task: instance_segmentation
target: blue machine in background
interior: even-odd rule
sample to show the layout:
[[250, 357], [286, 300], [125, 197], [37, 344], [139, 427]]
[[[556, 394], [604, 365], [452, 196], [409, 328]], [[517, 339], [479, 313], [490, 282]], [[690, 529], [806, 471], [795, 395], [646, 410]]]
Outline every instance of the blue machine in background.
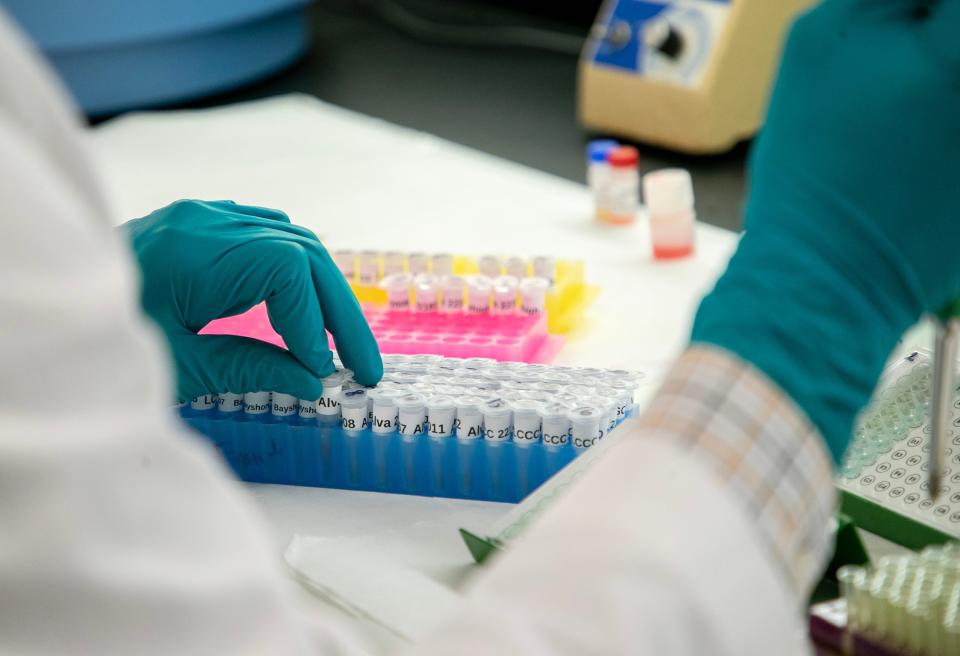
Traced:
[[93, 116], [110, 114], [125, 110], [181, 102], [227, 90], [266, 76], [292, 63], [304, 54], [309, 43], [306, 10], [309, 0], [41, 0], [0, 0], [2, 5], [43, 50], [85, 112]]

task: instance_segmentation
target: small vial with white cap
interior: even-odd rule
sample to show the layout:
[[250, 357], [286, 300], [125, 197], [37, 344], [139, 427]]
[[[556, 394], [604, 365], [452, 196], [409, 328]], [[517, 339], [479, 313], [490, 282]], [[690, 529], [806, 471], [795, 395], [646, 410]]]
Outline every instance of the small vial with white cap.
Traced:
[[440, 278], [441, 307], [441, 311], [447, 313], [459, 313], [463, 311], [466, 282], [462, 277], [451, 275], [445, 275]]
[[549, 284], [552, 285], [556, 277], [556, 264], [554, 258], [547, 256], [537, 256], [532, 259], [533, 276], [547, 279]]
[[373, 432], [379, 434], [390, 434], [397, 430], [398, 411], [397, 404], [397, 398], [402, 395], [398, 390], [379, 387], [368, 392], [368, 399], [372, 405], [372, 419], [371, 424]]
[[397, 397], [398, 417], [399, 428], [401, 435], [408, 437], [413, 437], [422, 435], [424, 431], [424, 427], [426, 420], [426, 412], [425, 397], [420, 394], [411, 392]]
[[485, 403], [485, 399], [475, 396], [461, 396], [454, 399], [456, 409], [455, 430], [456, 438], [464, 440], [475, 440], [484, 436], [483, 425], [483, 415], [480, 407]]
[[274, 391], [271, 395], [271, 411], [274, 417], [290, 417], [297, 414], [299, 402], [296, 396]]
[[355, 252], [350, 250], [338, 250], [333, 255], [334, 261], [344, 277], [349, 282], [353, 282], [356, 275], [356, 264], [357, 256]]
[[481, 274], [490, 278], [494, 278], [502, 274], [502, 264], [499, 257], [492, 255], [487, 255], [479, 258], [478, 265]]
[[437, 276], [453, 275], [453, 256], [447, 253], [438, 253], [431, 256], [431, 272]]
[[437, 278], [430, 274], [418, 274], [414, 280], [414, 288], [415, 308], [417, 312], [436, 312], [438, 309], [439, 290]]
[[499, 315], [512, 314], [516, 312], [517, 293], [519, 285], [519, 281], [516, 277], [509, 275], [496, 277], [493, 282], [493, 296], [492, 313]]
[[520, 283], [519, 287], [520, 291], [520, 309], [523, 314], [542, 314], [546, 308], [546, 294], [549, 288], [550, 283], [547, 279], [540, 277], [529, 277], [523, 279]]
[[486, 402], [481, 407], [484, 423], [484, 438], [489, 441], [508, 441], [511, 436], [511, 426], [512, 412], [509, 401], [501, 398], [497, 398]]
[[404, 253], [396, 251], [389, 251], [384, 254], [383, 261], [384, 261], [383, 270], [384, 277], [387, 277], [393, 274], [404, 273], [406, 257]]
[[378, 283], [380, 279], [380, 254], [376, 251], [368, 250], [360, 253], [359, 258], [359, 271], [358, 282], [363, 285], [374, 285]]
[[540, 406], [538, 410], [540, 414], [542, 442], [548, 446], [557, 447], [567, 445], [569, 438], [570, 424], [569, 413], [570, 409], [567, 405], [556, 402], [551, 402]]
[[489, 277], [482, 275], [475, 275], [467, 279], [467, 311], [471, 314], [485, 314], [489, 312], [492, 285], [492, 281]]
[[693, 186], [689, 172], [683, 169], [663, 169], [646, 174], [643, 179], [644, 198], [648, 211], [653, 254], [656, 259], [673, 259], [689, 256], [694, 250], [695, 215]]
[[520, 279], [529, 275], [529, 269], [527, 261], [524, 258], [513, 256], [508, 258], [505, 263], [505, 267], [507, 275]]
[[429, 397], [426, 403], [427, 411], [428, 437], [437, 438], [449, 437], [453, 434], [457, 408], [453, 399], [448, 396], [440, 395]]
[[571, 440], [575, 448], [584, 449], [592, 446], [602, 437], [601, 424], [605, 419], [601, 410], [592, 406], [583, 405], [569, 411], [568, 416], [570, 420], [570, 430]]
[[271, 393], [268, 391], [258, 391], [256, 392], [249, 392], [244, 394], [244, 413], [252, 415], [259, 415], [268, 413], [270, 410], [270, 401]]
[[539, 411], [540, 403], [529, 399], [520, 399], [510, 403], [513, 414], [513, 441], [524, 446], [541, 441], [541, 422]]
[[343, 384], [346, 378], [342, 369], [320, 380], [323, 387], [322, 395], [317, 402], [317, 414], [323, 417], [337, 417], [340, 413], [340, 408], [339, 399]]
[[359, 387], [342, 390], [340, 397], [341, 415], [341, 425], [344, 430], [349, 431], [361, 431], [367, 428], [368, 414], [368, 407], [367, 390]]
[[600, 437], [601, 439], [616, 427], [618, 412], [618, 404], [616, 399], [600, 395], [601, 390], [597, 390], [598, 394], [592, 397], [586, 397], [584, 400], [593, 406], [601, 410], [602, 414], [600, 429]]
[[218, 410], [223, 413], [231, 413], [243, 410], [243, 394], [225, 392], [217, 395], [215, 399]]
[[413, 279], [409, 274], [403, 273], [394, 273], [387, 276], [381, 281], [380, 286], [386, 291], [388, 304], [389, 309], [395, 311], [405, 311], [410, 309], [410, 291]]
[[190, 405], [191, 409], [197, 411], [203, 411], [212, 410], [215, 405], [215, 396], [211, 394], [205, 394], [194, 398], [191, 400]]
[[408, 270], [411, 275], [415, 276], [429, 272], [429, 257], [427, 254], [420, 252], [410, 253], [408, 257]]
[[639, 156], [637, 149], [630, 146], [619, 146], [608, 153], [609, 173], [606, 192], [606, 212], [602, 219], [607, 223], [617, 225], [625, 225], [634, 223], [639, 206], [639, 191], [640, 183], [638, 170]]
[[299, 399], [298, 404], [298, 413], [301, 419], [308, 420], [317, 418], [317, 400]]

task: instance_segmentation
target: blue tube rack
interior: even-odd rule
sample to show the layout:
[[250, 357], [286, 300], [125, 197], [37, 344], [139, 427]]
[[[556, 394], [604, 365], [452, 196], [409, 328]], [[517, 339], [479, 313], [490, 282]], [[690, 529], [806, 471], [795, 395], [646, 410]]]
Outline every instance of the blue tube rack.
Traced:
[[[569, 443], [558, 447], [537, 443], [521, 446], [512, 441], [462, 440], [455, 438], [405, 437], [398, 433], [376, 434], [369, 430], [347, 432], [342, 429], [339, 422], [293, 417], [279, 418], [270, 414], [254, 415], [241, 412], [224, 413], [216, 409], [200, 411], [184, 407], [177, 410], [184, 421], [216, 446], [236, 475], [245, 482], [295, 485], [517, 503], [574, 459], [581, 452]], [[630, 409], [626, 416], [632, 416], [636, 410]]]

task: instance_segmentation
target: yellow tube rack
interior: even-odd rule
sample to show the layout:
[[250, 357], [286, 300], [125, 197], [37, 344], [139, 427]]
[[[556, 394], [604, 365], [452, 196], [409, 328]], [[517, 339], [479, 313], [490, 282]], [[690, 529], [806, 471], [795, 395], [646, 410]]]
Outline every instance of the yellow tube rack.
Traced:
[[[546, 309], [549, 334], [568, 334], [581, 320], [586, 309], [599, 295], [599, 287], [587, 283], [585, 277], [585, 266], [582, 260], [559, 260], [554, 263], [553, 284], [546, 296]], [[384, 277], [385, 254], [369, 252], [360, 253], [340, 251], [334, 257], [359, 301], [366, 304], [387, 304], [386, 291], [377, 284], [361, 282], [361, 277], [370, 279], [372, 274], [368, 271], [362, 276], [364, 260], [368, 268], [375, 258], [377, 270], [373, 278], [379, 281]], [[481, 272], [479, 257], [458, 255], [453, 257], [452, 274], [462, 276], [474, 275]], [[534, 267], [532, 261], [526, 260], [526, 275], [533, 275]], [[404, 271], [409, 272], [408, 254], [404, 254]], [[501, 274], [507, 272], [500, 258]], [[427, 259], [431, 268], [432, 258]]]

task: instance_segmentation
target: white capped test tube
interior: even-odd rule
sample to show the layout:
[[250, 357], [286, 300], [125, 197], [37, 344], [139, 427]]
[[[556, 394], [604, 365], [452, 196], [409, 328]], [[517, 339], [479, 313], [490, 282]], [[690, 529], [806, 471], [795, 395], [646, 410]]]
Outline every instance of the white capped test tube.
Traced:
[[443, 253], [437, 253], [432, 256], [431, 261], [432, 273], [437, 276], [452, 275], [453, 271], [453, 263], [454, 259], [451, 254]]
[[601, 410], [602, 414], [601, 427], [601, 439], [616, 427], [617, 419], [617, 399], [601, 395], [598, 388], [598, 394], [592, 397], [586, 398], [587, 403], [596, 407]]
[[270, 411], [270, 401], [271, 393], [268, 391], [258, 391], [256, 392], [249, 392], [244, 394], [244, 411], [246, 414], [257, 415], [264, 414]]
[[552, 257], [546, 256], [538, 256], [533, 258], [532, 264], [533, 266], [533, 276], [546, 279], [551, 286], [556, 278], [556, 266], [555, 261]]
[[361, 431], [367, 428], [368, 409], [367, 390], [359, 387], [353, 387], [355, 388], [345, 389], [340, 393], [341, 419], [341, 425], [344, 430], [351, 431]]
[[389, 251], [384, 254], [384, 264], [383, 269], [384, 277], [390, 276], [390, 275], [404, 272], [406, 257], [404, 253], [395, 251]]
[[583, 405], [569, 411], [568, 415], [571, 427], [570, 431], [571, 439], [575, 448], [584, 449], [592, 446], [602, 437], [601, 424], [604, 420], [603, 412], [599, 409], [588, 405]]
[[497, 398], [486, 402], [481, 407], [484, 423], [484, 436], [487, 441], [505, 441], [510, 439], [511, 435], [511, 426], [512, 412], [510, 406], [510, 402], [502, 398]]
[[568, 443], [570, 429], [569, 406], [562, 403], [552, 402], [539, 406], [539, 413], [542, 426], [541, 430], [543, 443], [549, 446], [562, 446]]
[[546, 294], [549, 288], [549, 283], [547, 279], [539, 277], [530, 277], [522, 280], [520, 284], [520, 301], [521, 312], [525, 314], [540, 314], [544, 312], [546, 307]]
[[426, 406], [427, 410], [428, 432], [429, 437], [437, 438], [450, 437], [453, 433], [457, 407], [452, 398], [448, 396], [438, 395], [427, 399]]
[[427, 382], [420, 381], [411, 384], [408, 386], [409, 390], [422, 394], [426, 397], [433, 395], [436, 390], [436, 386]]
[[386, 276], [379, 285], [386, 291], [389, 310], [402, 311], [410, 309], [410, 302], [411, 288], [413, 280], [409, 274], [401, 273], [394, 273]]
[[440, 278], [440, 285], [442, 300], [441, 310], [446, 313], [458, 313], [463, 311], [466, 282], [462, 277], [451, 275], [445, 275]]
[[223, 413], [230, 413], [239, 411], [243, 409], [243, 395], [241, 394], [225, 392], [226, 393], [221, 393], [216, 396], [216, 402], [218, 410]]
[[507, 259], [505, 264], [505, 268], [508, 275], [515, 277], [519, 279], [528, 276], [529, 269], [527, 261], [522, 258], [514, 256]]
[[436, 312], [438, 309], [438, 282], [435, 276], [428, 274], [418, 274], [414, 280], [414, 287], [415, 307], [417, 312]]
[[333, 257], [335, 263], [347, 281], [353, 282], [356, 275], [356, 264], [357, 256], [355, 252], [350, 250], [339, 250], [334, 252]]
[[519, 281], [515, 276], [506, 275], [497, 277], [493, 282], [493, 298], [492, 313], [500, 315], [511, 314], [516, 313], [517, 295], [519, 285]]
[[346, 376], [343, 372], [345, 370], [340, 370], [320, 380], [323, 387], [322, 395], [317, 402], [317, 411], [318, 415], [326, 417], [335, 417], [340, 415], [339, 399]]
[[317, 415], [317, 400], [300, 399], [298, 403], [298, 414], [303, 419], [315, 419]]
[[538, 410], [540, 403], [527, 399], [520, 399], [510, 403], [513, 414], [513, 442], [523, 445], [541, 441], [541, 420]]
[[197, 411], [205, 411], [213, 409], [215, 405], [215, 396], [211, 394], [205, 394], [191, 399], [190, 405], [191, 409]]
[[273, 416], [280, 417], [288, 417], [297, 413], [299, 403], [297, 397], [287, 394], [281, 393], [274, 391], [271, 395], [271, 404]]
[[399, 430], [402, 435], [409, 437], [420, 436], [424, 431], [424, 426], [426, 419], [426, 414], [425, 397], [418, 393], [407, 393], [397, 398]]
[[408, 257], [408, 269], [410, 274], [415, 276], [421, 274], [429, 272], [429, 257], [426, 253], [419, 252], [410, 253]]
[[479, 258], [478, 265], [481, 274], [490, 278], [496, 277], [502, 274], [502, 264], [499, 257], [492, 255], [487, 255]]
[[396, 389], [377, 388], [368, 392], [368, 398], [372, 403], [373, 418], [371, 423], [373, 432], [380, 434], [392, 433], [397, 430], [397, 421], [398, 417], [397, 398], [402, 395]]
[[484, 436], [483, 425], [483, 415], [480, 408], [486, 400], [477, 396], [461, 396], [455, 398], [456, 412], [455, 429], [457, 439], [471, 440], [478, 439]]
[[598, 388], [597, 393], [615, 400], [617, 405], [617, 421], [623, 420], [626, 416], [626, 412], [633, 403], [633, 398], [634, 386], [629, 383], [618, 381], [611, 381], [606, 388]]
[[360, 252], [359, 259], [359, 271], [358, 282], [363, 285], [373, 285], [377, 284], [381, 277], [380, 272], [380, 253], [376, 251], [368, 250]]
[[467, 279], [467, 312], [473, 314], [487, 314], [490, 310], [490, 302], [492, 285], [492, 281], [489, 277], [481, 275], [472, 276]]

